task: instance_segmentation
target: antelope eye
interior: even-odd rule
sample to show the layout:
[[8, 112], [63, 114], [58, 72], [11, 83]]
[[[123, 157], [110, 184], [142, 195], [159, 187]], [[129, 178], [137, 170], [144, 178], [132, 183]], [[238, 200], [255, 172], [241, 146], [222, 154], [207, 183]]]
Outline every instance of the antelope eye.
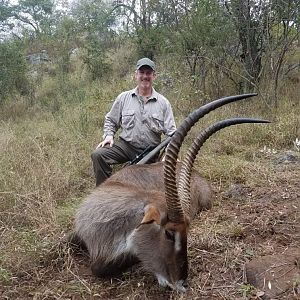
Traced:
[[175, 232], [170, 230], [165, 230], [165, 234], [167, 239], [173, 242], [175, 242]]

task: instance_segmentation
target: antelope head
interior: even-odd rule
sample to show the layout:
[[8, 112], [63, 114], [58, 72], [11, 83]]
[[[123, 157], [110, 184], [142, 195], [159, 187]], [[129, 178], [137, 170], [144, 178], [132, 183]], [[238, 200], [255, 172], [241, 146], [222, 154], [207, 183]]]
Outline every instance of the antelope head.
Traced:
[[[146, 206], [144, 218], [133, 234], [132, 241], [135, 248], [135, 252], [142, 263], [145, 269], [153, 273], [161, 286], [168, 286], [173, 289], [180, 291], [185, 291], [186, 280], [188, 273], [187, 246], [187, 232], [188, 222], [178, 222], [169, 220], [167, 215], [155, 206], [150, 204]], [[163, 193], [157, 196], [164, 201]]]

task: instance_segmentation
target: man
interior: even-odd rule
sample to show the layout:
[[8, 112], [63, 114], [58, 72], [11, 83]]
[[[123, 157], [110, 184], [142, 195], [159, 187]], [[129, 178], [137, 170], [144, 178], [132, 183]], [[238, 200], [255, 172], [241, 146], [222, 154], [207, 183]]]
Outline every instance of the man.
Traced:
[[[105, 117], [103, 141], [97, 147], [93, 152], [91, 156], [96, 178], [96, 187], [111, 175], [112, 171], [111, 165], [131, 161], [144, 151], [148, 147], [154, 147], [160, 144], [162, 133], [168, 136], [172, 135], [176, 129], [174, 118], [171, 106], [168, 100], [163, 96], [154, 90], [153, 85], [156, 76], [154, 62], [148, 58], [143, 58], [137, 61], [135, 75], [135, 79], [137, 83], [137, 87], [132, 90], [123, 92], [117, 97], [110, 110]], [[114, 135], [120, 127], [121, 132], [117, 141], [114, 140]]]

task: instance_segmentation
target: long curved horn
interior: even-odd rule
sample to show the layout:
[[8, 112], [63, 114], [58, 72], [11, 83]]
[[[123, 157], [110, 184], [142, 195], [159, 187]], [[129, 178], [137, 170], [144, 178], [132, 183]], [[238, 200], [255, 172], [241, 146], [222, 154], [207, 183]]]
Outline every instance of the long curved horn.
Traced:
[[184, 139], [188, 132], [191, 128], [198, 120], [211, 111], [226, 104], [258, 95], [254, 93], [250, 94], [246, 94], [231, 96], [215, 100], [207, 104], [202, 106], [190, 114], [181, 124], [176, 131], [172, 137], [167, 149], [165, 158], [164, 169], [164, 173], [165, 193], [167, 206], [168, 216], [169, 220], [173, 222], [178, 223], [184, 222], [184, 212], [178, 197], [178, 193], [176, 183], [176, 164], [178, 156], [179, 151]]
[[194, 162], [199, 151], [202, 146], [209, 138], [211, 136], [218, 131], [227, 127], [240, 124], [247, 123], [270, 123], [270, 121], [260, 119], [244, 118], [233, 118], [220, 121], [210, 126], [201, 132], [194, 140], [192, 144], [189, 148], [182, 163], [182, 167], [180, 173], [178, 183], [178, 193], [181, 204], [185, 215], [190, 216], [190, 204], [191, 198], [190, 194], [191, 174]]

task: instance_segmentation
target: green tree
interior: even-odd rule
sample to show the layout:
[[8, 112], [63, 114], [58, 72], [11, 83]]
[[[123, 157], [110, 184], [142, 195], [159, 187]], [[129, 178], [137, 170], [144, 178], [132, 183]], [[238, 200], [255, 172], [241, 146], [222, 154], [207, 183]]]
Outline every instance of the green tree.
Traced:
[[90, 71], [93, 79], [101, 77], [107, 73], [109, 69], [109, 64], [107, 61], [106, 51], [111, 47], [115, 32], [112, 28], [114, 25], [115, 19], [112, 11], [112, 7], [103, 0], [86, 0], [75, 3], [72, 9], [72, 15], [77, 24], [78, 31], [81, 36], [81, 46], [83, 50], [82, 59]]
[[287, 54], [292, 47], [293, 42], [298, 38], [299, 32], [299, 0], [276, 0], [264, 1], [242, 0], [232, 0], [227, 2], [227, 6], [234, 21], [235, 27], [239, 37], [240, 48], [236, 59], [241, 61], [244, 79], [241, 83], [242, 90], [248, 91], [254, 88], [259, 88], [262, 77], [267, 82], [270, 89], [267, 96], [273, 104], [277, 104], [277, 94], [279, 79], [282, 73], [282, 67]]
[[268, 23], [269, 2], [264, 2], [260, 1], [256, 2], [251, 0], [231, 0], [231, 10], [236, 29], [239, 36], [239, 40], [241, 47], [240, 58], [243, 64], [244, 73], [243, 75], [246, 80], [243, 84], [243, 88], [247, 91], [252, 90], [260, 81], [262, 65], [262, 59], [264, 51], [264, 42], [266, 39], [266, 35], [268, 31], [269, 21]]
[[6, 36], [14, 26], [14, 24], [12, 18], [12, 8], [9, 1], [7, 0], [0, 0], [0, 40], [6, 39], [5, 38]]
[[15, 24], [20, 27], [24, 30], [34, 32], [36, 36], [43, 32], [49, 32], [50, 30], [51, 24], [53, 21], [52, 17], [54, 8], [54, 0], [19, 0], [18, 4], [12, 6], [11, 12], [12, 16], [16, 21]]
[[207, 80], [210, 72], [213, 72], [210, 77], [218, 77], [223, 70], [218, 67], [226, 62], [224, 58], [228, 56], [227, 51], [233, 46], [229, 44], [235, 38], [232, 24], [221, 4], [216, 0], [199, 0], [184, 3], [178, 10], [178, 15], [171, 24], [168, 24], [170, 33], [168, 38], [169, 42], [168, 51], [174, 53], [179, 53], [184, 59], [189, 67], [190, 74], [200, 89], [206, 94], [207, 89]]
[[114, 12], [116, 10], [119, 22], [123, 24], [123, 28], [127, 33], [127, 34], [133, 38], [137, 47], [138, 56], [146, 56], [152, 59], [159, 53], [161, 48], [163, 37], [164, 28], [167, 21], [166, 16], [168, 12], [164, 10], [166, 3], [165, 1], [152, 0], [152, 1], [141, 0], [141, 1], [130, 0], [126, 1], [116, 1], [114, 8]]
[[27, 71], [25, 58], [24, 57], [23, 51], [19, 45], [16, 42], [11, 41], [7, 42], [0, 42], [0, 70], [1, 68], [0, 77], [0, 99], [4, 99], [7, 95], [17, 90], [22, 93], [28, 92], [28, 83], [26, 77], [26, 71]]
[[265, 43], [266, 54], [265, 63], [265, 69], [271, 73], [269, 84], [269, 91], [268, 96], [270, 104], [277, 106], [278, 102], [278, 90], [281, 80], [286, 72], [284, 72], [283, 67], [289, 53], [293, 48], [293, 44], [299, 37], [300, 13], [299, 0], [274, 0], [270, 2], [270, 12], [271, 26], [269, 26], [268, 34], [268, 38]]
[[75, 19], [70, 16], [63, 16], [58, 23], [54, 34], [52, 38], [52, 43], [56, 50], [55, 56], [57, 57], [56, 61], [57, 61], [60, 71], [64, 74], [69, 72], [70, 68], [70, 57], [72, 50], [78, 47], [79, 41], [79, 37], [77, 25]]

